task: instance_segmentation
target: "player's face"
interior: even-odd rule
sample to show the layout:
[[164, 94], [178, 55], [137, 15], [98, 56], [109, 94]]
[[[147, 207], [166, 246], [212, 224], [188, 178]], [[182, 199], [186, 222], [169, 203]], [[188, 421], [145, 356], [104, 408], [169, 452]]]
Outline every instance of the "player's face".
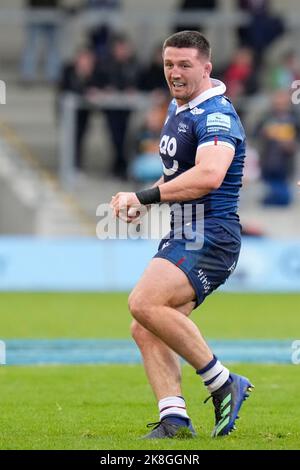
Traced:
[[207, 88], [210, 73], [212, 66], [210, 62], [199, 54], [198, 50], [193, 48], [185, 48], [167, 47], [164, 52], [164, 70], [166, 79], [172, 95], [176, 100], [178, 105], [182, 105], [192, 100]]

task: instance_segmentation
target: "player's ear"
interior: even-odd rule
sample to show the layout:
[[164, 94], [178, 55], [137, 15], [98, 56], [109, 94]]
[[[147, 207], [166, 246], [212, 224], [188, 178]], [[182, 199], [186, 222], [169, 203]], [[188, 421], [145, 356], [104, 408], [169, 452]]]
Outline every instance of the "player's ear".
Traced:
[[212, 63], [210, 62], [206, 62], [204, 66], [204, 69], [203, 78], [206, 78], [210, 76], [212, 69]]

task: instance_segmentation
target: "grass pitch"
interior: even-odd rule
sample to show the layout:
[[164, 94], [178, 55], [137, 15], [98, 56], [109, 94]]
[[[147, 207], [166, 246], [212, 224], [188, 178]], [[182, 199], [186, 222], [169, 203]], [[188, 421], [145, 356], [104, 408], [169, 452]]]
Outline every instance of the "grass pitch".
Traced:
[[[129, 330], [131, 318], [127, 308], [127, 294], [119, 293], [17, 293], [0, 293], [0, 339], [17, 338], [127, 338], [131, 336]], [[194, 311], [191, 317], [200, 328], [205, 337], [212, 339], [240, 339], [244, 338], [259, 339], [263, 338], [274, 339], [300, 339], [300, 317], [299, 312], [300, 294], [241, 294], [215, 293], [208, 297], [202, 305]]]
[[[143, 441], [138, 438], [147, 432], [146, 424], [157, 420], [157, 407], [141, 366], [36, 366], [25, 367], [9, 366], [0, 366], [1, 404], [0, 449], [147, 449], [190, 450], [213, 449], [300, 449], [300, 415], [299, 398], [300, 382], [299, 365], [259, 365], [235, 364], [231, 369], [248, 377], [256, 387], [249, 400], [243, 405], [237, 431], [227, 437], [211, 440], [210, 435], [214, 422], [212, 403], [202, 404], [207, 394], [199, 379], [189, 365], [183, 368], [183, 392], [187, 402], [188, 410], [198, 434], [197, 438], [190, 440]], [[0, 339], [12, 338], [129, 338], [130, 315], [127, 311], [125, 294], [0, 294]], [[300, 339], [299, 295], [243, 295], [217, 294], [212, 296], [193, 314], [193, 318], [207, 338], [253, 338]]]
[[215, 439], [210, 437], [214, 422], [213, 407], [211, 403], [203, 404], [207, 394], [200, 380], [189, 366], [184, 367], [183, 391], [187, 402], [188, 410], [198, 434], [195, 439], [142, 441], [140, 437], [149, 431], [146, 424], [157, 420], [157, 408], [150, 389], [146, 382], [142, 366], [110, 366], [9, 367], [0, 369], [1, 393], [1, 410], [0, 449], [144, 449], [177, 449], [299, 449], [300, 437], [299, 424], [300, 420], [299, 403], [300, 375], [295, 365], [275, 366], [234, 365], [232, 369], [248, 376], [255, 384], [255, 390], [243, 406], [240, 414], [241, 418], [237, 423], [238, 429], [228, 437]]

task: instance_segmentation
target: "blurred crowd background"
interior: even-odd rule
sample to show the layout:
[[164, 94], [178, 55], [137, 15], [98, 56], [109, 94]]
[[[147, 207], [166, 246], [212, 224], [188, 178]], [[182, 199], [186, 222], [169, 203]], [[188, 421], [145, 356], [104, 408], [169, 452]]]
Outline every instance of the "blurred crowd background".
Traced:
[[207, 35], [213, 47], [213, 77], [223, 80], [227, 87], [227, 94], [239, 112], [246, 130], [248, 143], [243, 192], [241, 197], [240, 212], [245, 236], [295, 238], [300, 237], [300, 189], [296, 183], [300, 178], [300, 105], [291, 99], [300, 76], [300, 6], [298, 0], [163, 0], [16, 0], [2, 0], [0, 7], [0, 78], [6, 85], [6, 103], [0, 104], [0, 234], [63, 235], [95, 235], [96, 207], [101, 203], [108, 202], [113, 194], [120, 190], [136, 190], [159, 178], [162, 170], [158, 153], [159, 136], [170, 98], [163, 74], [161, 47], [165, 38], [173, 32], [186, 29], [196, 29]]

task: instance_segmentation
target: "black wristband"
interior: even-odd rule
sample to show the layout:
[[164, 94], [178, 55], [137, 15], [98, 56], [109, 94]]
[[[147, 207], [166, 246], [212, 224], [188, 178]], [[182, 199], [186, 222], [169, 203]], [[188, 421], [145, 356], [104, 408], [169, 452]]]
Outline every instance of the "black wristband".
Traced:
[[136, 195], [139, 201], [142, 205], [147, 205], [157, 203], [159, 203], [161, 199], [160, 191], [158, 186], [155, 187], [137, 192], [136, 191]]

